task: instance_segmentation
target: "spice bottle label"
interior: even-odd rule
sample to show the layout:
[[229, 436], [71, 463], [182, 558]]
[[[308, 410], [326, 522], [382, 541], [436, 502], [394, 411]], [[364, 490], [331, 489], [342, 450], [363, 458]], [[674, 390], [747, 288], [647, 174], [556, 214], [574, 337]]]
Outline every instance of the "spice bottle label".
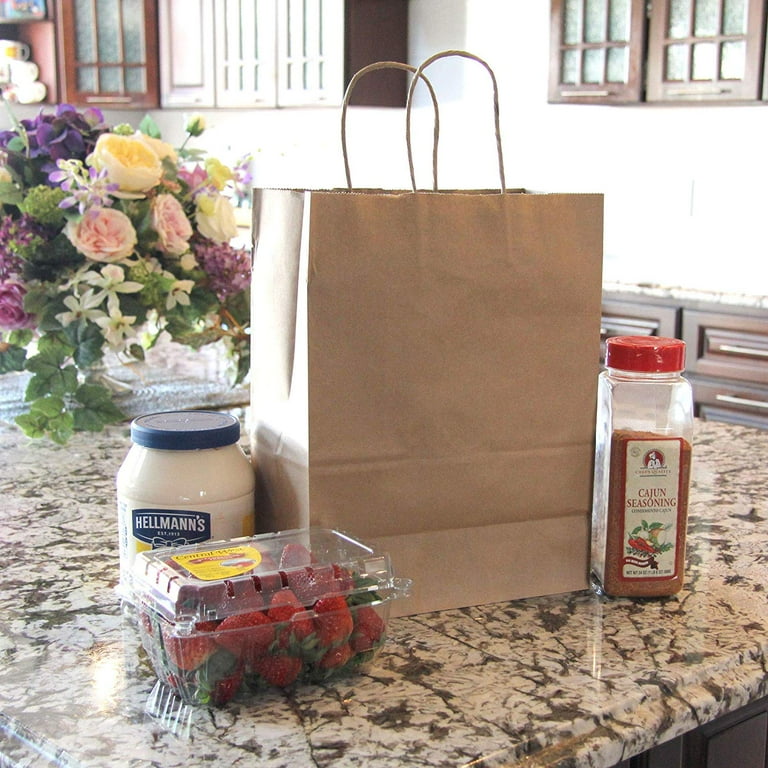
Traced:
[[678, 438], [628, 439], [624, 444], [624, 520], [623, 553], [620, 572], [623, 579], [672, 578], [676, 576], [680, 495], [681, 491], [681, 465], [682, 439]]

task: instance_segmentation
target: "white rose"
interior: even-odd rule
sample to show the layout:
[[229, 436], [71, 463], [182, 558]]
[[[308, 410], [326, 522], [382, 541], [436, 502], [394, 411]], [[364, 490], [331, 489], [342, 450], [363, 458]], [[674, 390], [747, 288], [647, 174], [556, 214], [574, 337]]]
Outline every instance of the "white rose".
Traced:
[[202, 235], [214, 241], [223, 243], [228, 242], [238, 234], [234, 209], [229, 200], [221, 195], [210, 196], [206, 195], [198, 195], [197, 202], [196, 221], [198, 229]]

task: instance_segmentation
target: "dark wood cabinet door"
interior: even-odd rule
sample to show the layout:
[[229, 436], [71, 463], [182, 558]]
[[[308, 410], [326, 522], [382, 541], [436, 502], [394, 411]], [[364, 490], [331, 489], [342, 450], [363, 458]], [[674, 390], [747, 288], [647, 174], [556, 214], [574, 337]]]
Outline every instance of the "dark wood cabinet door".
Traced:
[[648, 43], [648, 66], [646, 101], [754, 101], [760, 98], [765, 20], [765, 0], [653, 0]]
[[105, 0], [85, 2], [73, 2], [69, 0], [57, 0], [56, 10], [58, 54], [60, 81], [60, 100], [75, 104], [119, 108], [151, 108], [159, 106], [158, 50], [157, 33], [157, 0]]
[[580, 2], [565, 0], [551, 0], [549, 101], [555, 103], [624, 103], [641, 101], [643, 92], [643, 59], [645, 43], [645, 0], [584, 0]]

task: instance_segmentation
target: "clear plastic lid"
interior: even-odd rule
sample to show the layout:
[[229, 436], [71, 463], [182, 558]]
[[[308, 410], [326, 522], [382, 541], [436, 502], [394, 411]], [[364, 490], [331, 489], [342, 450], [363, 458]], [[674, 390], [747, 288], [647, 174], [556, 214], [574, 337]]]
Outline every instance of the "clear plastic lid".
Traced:
[[241, 432], [239, 420], [230, 414], [212, 411], [187, 410], [162, 412], [145, 415], [134, 419], [131, 425], [131, 438], [134, 443], [144, 447], [163, 450], [187, 451], [222, 447], [238, 442]]
[[275, 593], [289, 587], [304, 606], [311, 606], [319, 597], [332, 593], [353, 595], [357, 592], [379, 592], [385, 600], [388, 591], [403, 591], [405, 580], [394, 579], [389, 554], [378, 552], [338, 531], [318, 528], [311, 528], [172, 548], [166, 548], [138, 553], [135, 560], [132, 585], [136, 602], [142, 602], [175, 624], [187, 624], [191, 630], [197, 622], [216, 620], [267, 607]]

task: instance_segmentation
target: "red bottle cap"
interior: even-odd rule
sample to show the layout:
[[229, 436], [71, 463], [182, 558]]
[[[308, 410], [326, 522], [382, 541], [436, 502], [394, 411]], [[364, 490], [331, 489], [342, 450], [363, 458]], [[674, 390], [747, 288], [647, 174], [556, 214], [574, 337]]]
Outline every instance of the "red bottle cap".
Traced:
[[606, 367], [628, 371], [651, 373], [678, 372], [684, 370], [685, 358], [685, 342], [677, 339], [647, 336], [620, 336], [607, 339], [606, 345]]

